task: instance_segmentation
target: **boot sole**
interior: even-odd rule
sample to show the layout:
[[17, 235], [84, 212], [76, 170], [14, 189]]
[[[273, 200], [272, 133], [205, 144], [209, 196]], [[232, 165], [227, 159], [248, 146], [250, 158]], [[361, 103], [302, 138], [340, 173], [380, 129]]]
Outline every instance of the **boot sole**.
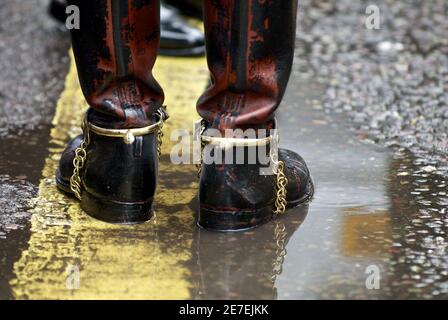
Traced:
[[[100, 199], [92, 195], [84, 190], [82, 194], [81, 207], [88, 215], [94, 218], [105, 222], [119, 224], [137, 224], [149, 221], [153, 215], [153, 200], [152, 198], [146, 201], [137, 203], [126, 203], [115, 201], [109, 201]], [[65, 193], [74, 197], [74, 194], [71, 190], [69, 185], [61, 178], [59, 169], [56, 174], [56, 184], [58, 188]]]
[[[239, 211], [225, 211], [213, 210], [206, 208], [199, 208], [198, 226], [211, 231], [224, 232], [234, 232], [243, 231], [255, 228], [268, 222], [274, 217], [272, 205], [252, 211], [243, 210]], [[287, 204], [287, 209], [296, 207], [310, 200], [314, 193], [314, 184], [312, 179], [310, 178], [305, 195], [296, 200], [290, 201]]]

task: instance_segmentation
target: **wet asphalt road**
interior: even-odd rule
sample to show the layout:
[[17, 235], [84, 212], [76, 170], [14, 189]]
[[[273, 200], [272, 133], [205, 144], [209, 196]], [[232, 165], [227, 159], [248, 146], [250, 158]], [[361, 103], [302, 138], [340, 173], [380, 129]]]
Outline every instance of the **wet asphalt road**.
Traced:
[[[308, 162], [317, 186], [316, 197], [310, 205], [299, 208], [282, 219], [288, 244], [286, 257], [281, 256], [272, 236], [277, 226], [274, 222], [256, 231], [232, 236], [211, 234], [181, 223], [193, 215], [194, 199], [190, 204], [190, 211], [180, 213], [175, 200], [171, 208], [162, 206], [177, 234], [160, 226], [155, 239], [163, 248], [160, 260], [167, 254], [174, 235], [178, 237], [180, 259], [189, 298], [211, 298], [323, 299], [330, 298], [448, 298], [448, 263], [447, 254], [448, 200], [443, 149], [431, 150], [446, 143], [445, 113], [440, 113], [446, 106], [443, 92], [435, 91], [438, 85], [446, 89], [445, 37], [437, 36], [430, 41], [417, 31], [421, 44], [418, 50], [407, 50], [406, 32], [397, 32], [398, 25], [389, 24], [377, 34], [352, 33], [350, 38], [346, 30], [356, 30], [366, 2], [303, 0], [301, 6], [297, 57], [292, 79], [279, 116], [282, 132], [282, 144], [302, 154]], [[28, 0], [0, 3], [0, 103], [0, 299], [27, 298], [18, 294], [26, 290], [12, 283], [26, 258], [22, 255], [32, 244], [30, 200], [36, 197], [45, 159], [48, 155], [51, 123], [69, 66], [67, 34], [46, 16], [46, 1]], [[381, 8], [387, 7], [394, 13], [407, 12], [406, 20], [418, 11], [423, 17], [419, 27], [443, 32], [446, 23], [439, 18], [430, 22], [438, 10], [429, 10], [414, 0], [392, 5], [385, 1], [378, 1]], [[416, 83], [420, 99], [409, 105], [410, 94], [401, 90], [418, 77], [422, 70], [418, 69], [407, 78], [395, 72], [419, 55], [436, 79]], [[381, 290], [367, 290], [365, 268], [377, 265], [382, 274]], [[165, 174], [165, 184], [173, 188], [191, 184], [192, 175], [182, 176], [180, 171]], [[397, 54], [379, 58], [378, 45], [386, 41], [405, 45], [399, 59]], [[88, 236], [76, 236], [77, 241], [98, 241], [101, 235], [99, 231]], [[388, 94], [398, 90], [397, 105], [388, 103]], [[130, 239], [145, 237], [127, 230], [122, 232]], [[439, 120], [429, 132], [428, 124], [434, 119]], [[431, 102], [435, 97], [440, 105], [437, 110]], [[146, 241], [152, 245], [155, 237], [148, 235]], [[365, 84], [375, 75], [373, 85]], [[114, 297], [130, 297], [129, 292]], [[74, 248], [77, 255], [85, 249]], [[421, 46], [431, 51], [422, 53]], [[410, 128], [406, 121], [417, 124]], [[427, 116], [421, 118], [423, 107]]]
[[69, 61], [67, 53], [70, 45], [66, 33], [46, 15], [47, 0], [29, 0], [25, 1], [1, 1], [0, 6], [0, 70], [2, 70], [0, 78], [0, 235], [0, 298], [9, 297], [9, 283], [13, 262], [20, 257], [20, 252], [26, 247], [29, 235], [30, 215], [27, 211], [28, 201], [35, 196], [48, 146], [49, 132], [56, 102], [63, 87]]

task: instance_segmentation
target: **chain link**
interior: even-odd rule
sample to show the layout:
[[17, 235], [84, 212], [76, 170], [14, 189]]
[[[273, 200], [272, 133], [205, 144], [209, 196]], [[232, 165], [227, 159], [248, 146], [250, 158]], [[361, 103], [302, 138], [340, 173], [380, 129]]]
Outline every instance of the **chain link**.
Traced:
[[81, 200], [82, 181], [81, 176], [81, 171], [85, 164], [87, 157], [87, 148], [90, 143], [90, 138], [89, 134], [88, 129], [84, 127], [84, 131], [83, 140], [81, 144], [75, 151], [75, 156], [73, 162], [74, 168], [73, 173], [70, 179], [70, 187], [77, 199]]
[[273, 262], [272, 267], [272, 271], [271, 280], [274, 285], [277, 278], [283, 271], [283, 266], [285, 258], [287, 254], [286, 245], [287, 234], [285, 225], [281, 222], [277, 222], [274, 231], [274, 239], [276, 246], [276, 256]]
[[198, 179], [200, 179], [202, 171], [203, 159], [203, 152], [205, 145], [205, 144], [201, 138], [204, 133], [206, 129], [206, 127], [204, 121], [201, 121], [201, 129], [199, 134], [200, 144], [201, 142], [200, 158], [200, 162], [195, 164], [197, 171], [197, 175]]
[[158, 113], [158, 114], [161, 120], [160, 123], [157, 135], [158, 139], [158, 148], [157, 146], [158, 156], [159, 160], [160, 160], [162, 153], [162, 147], [164, 134], [163, 131], [164, 121], [166, 118], [166, 117], [165, 113], [161, 110], [159, 108]]
[[278, 132], [272, 140], [270, 155], [271, 161], [274, 167], [273, 171], [276, 178], [275, 184], [276, 194], [274, 205], [275, 206], [274, 215], [282, 215], [286, 210], [287, 200], [286, 202], [287, 191], [286, 187], [288, 183], [288, 180], [284, 172], [285, 165], [284, 161], [279, 160], [278, 155], [278, 148], [279, 139]]
[[288, 183], [288, 180], [284, 172], [284, 162], [282, 161], [278, 161], [277, 163], [276, 178], [276, 190], [275, 209], [274, 214], [277, 215], [282, 215], [286, 211], [287, 199], [286, 201], [287, 191], [286, 187]]

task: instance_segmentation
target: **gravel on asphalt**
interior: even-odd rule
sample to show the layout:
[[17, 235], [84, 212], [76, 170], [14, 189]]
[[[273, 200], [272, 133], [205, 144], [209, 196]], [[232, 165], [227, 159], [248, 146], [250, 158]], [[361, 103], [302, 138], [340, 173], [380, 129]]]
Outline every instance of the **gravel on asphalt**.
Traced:
[[[350, 120], [349, 124], [353, 129], [363, 133], [372, 141], [401, 150], [407, 149], [414, 153], [422, 166], [435, 166], [442, 173], [448, 173], [448, 36], [447, 2], [443, 0], [425, 1], [410, 0], [400, 1], [377, 0], [373, 1], [331, 0], [301, 0], [297, 39], [297, 70], [311, 77], [316, 77], [327, 87], [323, 105], [324, 111], [347, 114]], [[366, 8], [370, 5], [376, 5], [379, 10], [380, 22], [379, 29], [370, 29], [366, 27]]]

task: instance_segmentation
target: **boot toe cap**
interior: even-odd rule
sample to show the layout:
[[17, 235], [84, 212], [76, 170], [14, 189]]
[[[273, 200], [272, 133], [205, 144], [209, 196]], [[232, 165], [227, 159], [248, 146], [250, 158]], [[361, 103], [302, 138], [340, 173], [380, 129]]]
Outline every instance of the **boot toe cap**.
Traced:
[[306, 200], [312, 197], [314, 188], [310, 172], [304, 159], [299, 155], [291, 150], [283, 149], [279, 149], [279, 159], [284, 161], [285, 165], [285, 173], [288, 178], [287, 191], [287, 197], [288, 205], [291, 206], [297, 205]]

